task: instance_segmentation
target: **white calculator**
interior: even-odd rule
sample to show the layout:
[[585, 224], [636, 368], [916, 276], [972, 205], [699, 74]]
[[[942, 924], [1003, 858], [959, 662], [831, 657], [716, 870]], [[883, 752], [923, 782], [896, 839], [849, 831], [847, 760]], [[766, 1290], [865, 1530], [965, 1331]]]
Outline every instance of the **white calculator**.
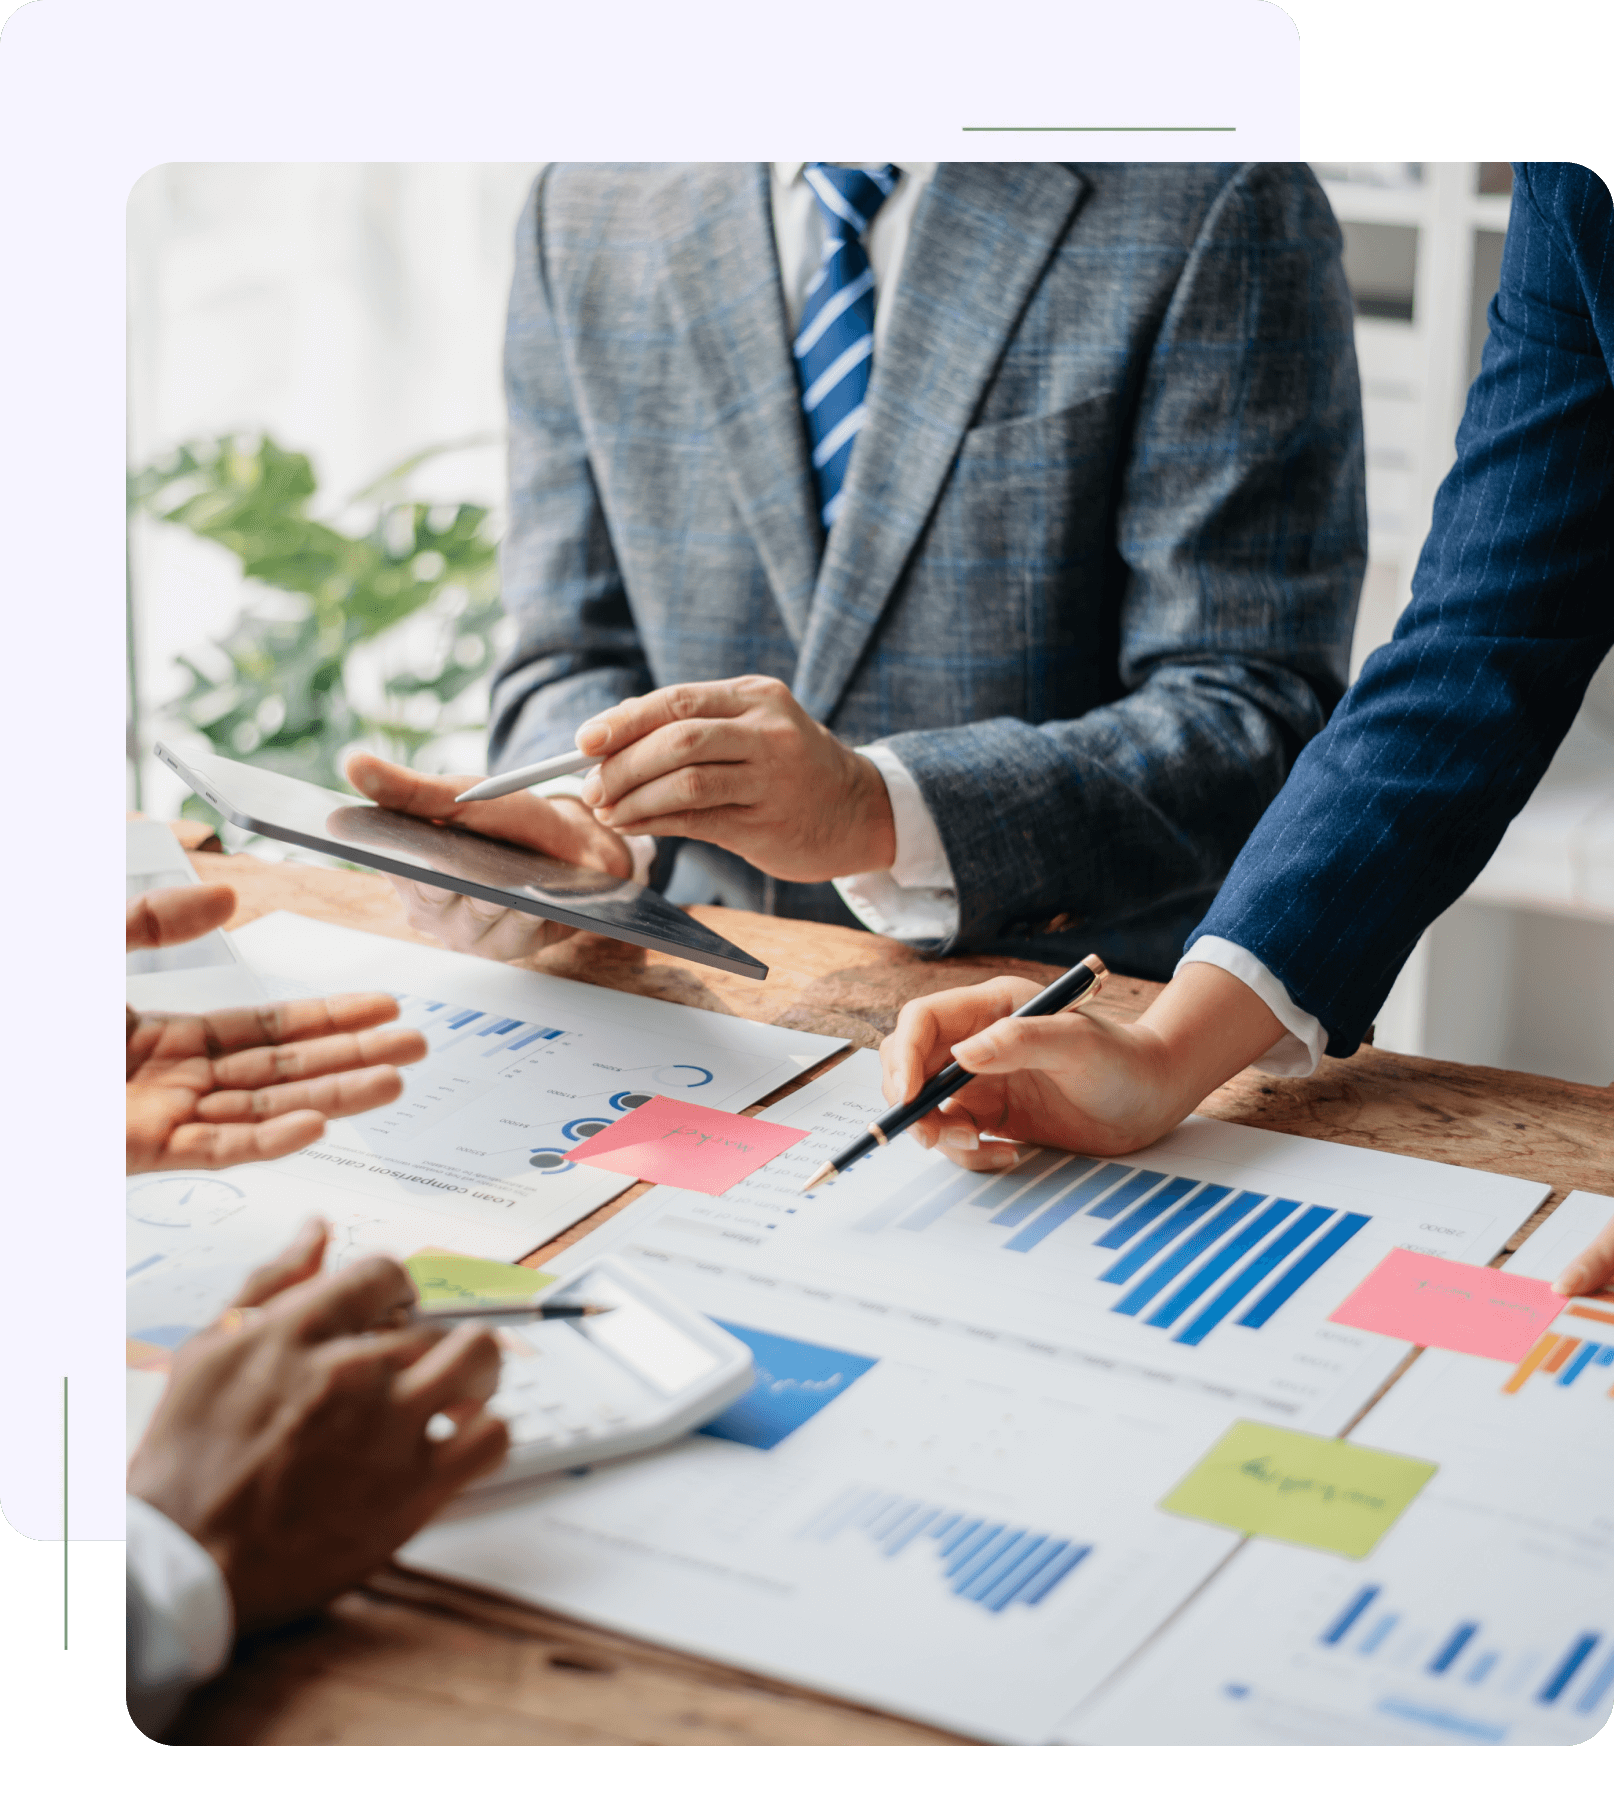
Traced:
[[753, 1354], [745, 1344], [637, 1272], [602, 1258], [544, 1293], [545, 1301], [573, 1299], [613, 1307], [611, 1312], [580, 1319], [527, 1320], [498, 1330], [505, 1351], [499, 1387], [489, 1406], [510, 1425], [511, 1445], [504, 1465], [472, 1486], [474, 1491], [639, 1452], [674, 1439], [710, 1421], [753, 1385]]

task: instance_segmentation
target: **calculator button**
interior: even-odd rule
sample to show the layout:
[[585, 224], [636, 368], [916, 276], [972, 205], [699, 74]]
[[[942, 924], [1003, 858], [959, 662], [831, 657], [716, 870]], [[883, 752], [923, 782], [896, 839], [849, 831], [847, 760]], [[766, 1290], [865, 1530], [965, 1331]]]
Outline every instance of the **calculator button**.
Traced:
[[527, 1448], [537, 1448], [556, 1441], [554, 1424], [545, 1415], [528, 1415], [514, 1421], [510, 1426], [512, 1443]]

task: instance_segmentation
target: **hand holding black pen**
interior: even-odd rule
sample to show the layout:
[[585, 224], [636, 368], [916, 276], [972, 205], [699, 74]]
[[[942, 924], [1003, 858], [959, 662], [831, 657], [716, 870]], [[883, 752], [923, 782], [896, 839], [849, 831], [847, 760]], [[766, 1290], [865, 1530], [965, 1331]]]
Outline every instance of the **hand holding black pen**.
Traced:
[[[912, 1099], [887, 1112], [869, 1126], [863, 1136], [817, 1170], [801, 1190], [807, 1193], [912, 1126], [976, 1077], [954, 1061], [932, 1076]], [[1011, 1014], [1016, 1019], [1052, 1015], [1097, 992], [1107, 970], [1102, 960], [1092, 953]]]

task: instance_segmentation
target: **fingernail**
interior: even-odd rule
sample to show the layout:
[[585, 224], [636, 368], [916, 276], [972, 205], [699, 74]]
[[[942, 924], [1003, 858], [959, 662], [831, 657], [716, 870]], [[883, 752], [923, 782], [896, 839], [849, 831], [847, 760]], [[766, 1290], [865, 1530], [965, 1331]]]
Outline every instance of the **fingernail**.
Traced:
[[1012, 1148], [1000, 1145], [987, 1150], [986, 1155], [990, 1166], [996, 1169], [1002, 1169], [1013, 1165], [1017, 1159], [1017, 1152]]
[[609, 745], [611, 736], [609, 727], [600, 717], [590, 720], [579, 727], [574, 738], [579, 750], [592, 753], [600, 751]]
[[580, 793], [581, 800], [588, 806], [593, 807], [601, 802], [603, 794], [603, 788], [596, 774], [590, 773], [583, 783]]
[[954, 1059], [966, 1063], [972, 1062], [979, 1063], [990, 1060], [996, 1051], [995, 1041], [990, 1032], [983, 1032], [952, 1046], [950, 1052]]
[[944, 1146], [953, 1149], [969, 1151], [976, 1149], [980, 1140], [974, 1128], [955, 1126], [944, 1130], [941, 1134], [940, 1140]]
[[1565, 1271], [1553, 1284], [1553, 1289], [1562, 1296], [1568, 1297], [1578, 1293], [1585, 1284], [1586, 1278], [1585, 1271], [1578, 1268], [1572, 1268]]

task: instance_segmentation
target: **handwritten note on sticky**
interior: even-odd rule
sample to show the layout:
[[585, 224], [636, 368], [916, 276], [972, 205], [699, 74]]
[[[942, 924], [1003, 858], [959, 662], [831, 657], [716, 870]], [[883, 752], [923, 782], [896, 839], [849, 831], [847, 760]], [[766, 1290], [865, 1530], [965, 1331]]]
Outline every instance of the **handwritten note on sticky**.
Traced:
[[1415, 1344], [1513, 1362], [1520, 1361], [1567, 1303], [1547, 1282], [1400, 1249], [1392, 1250], [1357, 1289], [1329, 1315], [1332, 1322], [1379, 1333]]
[[1438, 1465], [1356, 1445], [1243, 1420], [1237, 1421], [1204, 1458], [1160, 1504], [1162, 1510], [1241, 1531], [1358, 1558], [1368, 1555], [1436, 1470]]
[[657, 1096], [588, 1139], [573, 1160], [645, 1180], [718, 1195], [806, 1136], [803, 1130]]
[[552, 1283], [555, 1277], [541, 1270], [467, 1257], [437, 1248], [426, 1248], [407, 1258], [404, 1264], [415, 1284], [423, 1306], [484, 1304], [525, 1302]]

